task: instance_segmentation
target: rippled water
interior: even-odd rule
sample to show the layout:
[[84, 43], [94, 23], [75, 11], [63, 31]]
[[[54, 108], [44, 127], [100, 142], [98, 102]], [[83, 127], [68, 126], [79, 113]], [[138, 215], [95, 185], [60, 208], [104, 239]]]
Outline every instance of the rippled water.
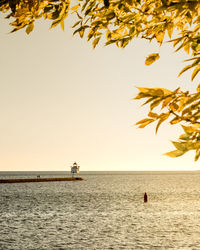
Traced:
[[[165, 174], [155, 173], [123, 173], [110, 174], [85, 174], [81, 176], [87, 180], [80, 182], [58, 182], [36, 183], [0, 184], [0, 249], [21, 249], [101, 249], [200, 249], [200, 173], [169, 173]], [[144, 191], [148, 193], [149, 203], [143, 203]]]

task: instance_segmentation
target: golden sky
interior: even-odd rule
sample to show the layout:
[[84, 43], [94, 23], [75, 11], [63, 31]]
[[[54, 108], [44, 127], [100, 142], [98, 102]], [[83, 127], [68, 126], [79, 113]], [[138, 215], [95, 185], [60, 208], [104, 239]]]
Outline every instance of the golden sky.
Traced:
[[174, 149], [170, 141], [177, 139], [182, 130], [177, 126], [163, 125], [155, 136], [155, 125], [150, 125], [144, 129], [138, 129], [133, 125], [139, 120], [146, 117], [147, 108], [140, 108], [141, 102], [131, 100], [137, 93], [136, 86], [159, 87], [174, 89], [180, 85], [185, 89], [191, 89], [196, 86], [194, 81], [191, 85], [190, 78], [190, 72], [184, 74], [181, 78], [177, 78], [178, 73], [184, 65], [182, 62], [186, 55], [173, 53], [173, 49], [167, 44], [160, 49], [161, 58], [151, 66], [144, 66], [145, 57], [149, 54], [159, 52], [159, 47], [146, 41], [136, 40], [123, 50], [112, 46], [105, 47], [101, 43], [94, 51], [91, 44], [76, 36], [72, 36], [73, 30], [67, 27], [64, 33], [59, 27], [49, 30], [47, 25], [38, 24], [33, 32], [28, 36], [23, 30], [9, 35], [10, 28], [8, 20], [4, 20], [1, 15], [0, 20], [1, 61], [0, 106], [1, 121], [0, 126], [0, 171], [21, 170], [69, 170], [69, 166], [76, 160], [84, 171], [119, 170], [199, 170], [199, 163], [194, 163], [194, 152], [188, 153], [182, 157], [174, 159], [161, 155]]

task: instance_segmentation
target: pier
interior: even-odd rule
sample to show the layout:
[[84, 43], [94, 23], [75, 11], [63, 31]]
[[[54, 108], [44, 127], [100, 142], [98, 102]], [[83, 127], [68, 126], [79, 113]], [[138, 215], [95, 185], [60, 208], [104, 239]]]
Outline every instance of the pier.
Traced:
[[79, 177], [67, 177], [63, 178], [31, 178], [21, 179], [23, 178], [17, 179], [0, 179], [0, 184], [11, 183], [21, 183], [38, 182], [47, 182], [64, 181], [80, 181], [84, 180], [83, 178]]

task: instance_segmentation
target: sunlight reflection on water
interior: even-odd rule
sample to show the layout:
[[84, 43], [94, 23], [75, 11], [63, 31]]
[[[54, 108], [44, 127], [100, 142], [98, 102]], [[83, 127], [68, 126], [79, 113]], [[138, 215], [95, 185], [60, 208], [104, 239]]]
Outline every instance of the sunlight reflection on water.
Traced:
[[[149, 175], [145, 174], [135, 175], [126, 175], [91, 175], [83, 176], [88, 181], [76, 182], [60, 182], [8, 184], [1, 184], [0, 189], [1, 204], [0, 209], [0, 249], [105, 249], [200, 249], [200, 174]], [[150, 198], [148, 203], [143, 203], [143, 195], [146, 190]]]

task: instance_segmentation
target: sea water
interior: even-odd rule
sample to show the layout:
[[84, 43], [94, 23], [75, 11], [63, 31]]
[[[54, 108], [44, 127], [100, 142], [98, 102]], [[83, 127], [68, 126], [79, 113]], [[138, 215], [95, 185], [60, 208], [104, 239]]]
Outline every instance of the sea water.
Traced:
[[[86, 181], [74, 182], [52, 182], [30, 183], [0, 184], [0, 250], [17, 249], [21, 250], [28, 249], [73, 249], [77, 250], [82, 249], [146, 249], [200, 249], [200, 172], [83, 172], [81, 175]], [[0, 172], [0, 178], [18, 178], [22, 177], [31, 178], [35, 177], [39, 174], [43, 177], [66, 176], [65, 172]], [[148, 202], [144, 203], [143, 196], [146, 191], [148, 195]]]

